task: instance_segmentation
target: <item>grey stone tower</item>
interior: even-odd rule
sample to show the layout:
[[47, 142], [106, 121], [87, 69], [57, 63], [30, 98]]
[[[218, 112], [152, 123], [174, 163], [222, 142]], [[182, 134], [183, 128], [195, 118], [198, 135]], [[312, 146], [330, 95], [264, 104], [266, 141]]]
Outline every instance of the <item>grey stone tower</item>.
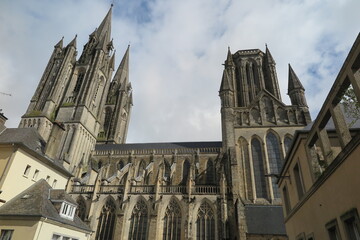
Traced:
[[231, 234], [238, 239], [246, 239], [247, 227], [245, 209], [249, 206], [275, 206], [281, 204], [280, 196], [276, 183], [276, 179], [267, 176], [280, 172], [287, 149], [290, 145], [295, 130], [302, 128], [311, 121], [304, 93], [304, 88], [290, 67], [289, 84], [289, 94], [293, 105], [288, 106], [282, 103], [274, 60], [267, 46], [265, 53], [258, 49], [241, 50], [233, 54], [228, 49], [228, 52], [219, 93], [221, 100], [222, 137], [223, 145], [223, 171], [226, 177], [227, 184], [231, 187], [233, 196], [228, 199], [226, 216]]
[[[131, 87], [128, 77], [128, 66], [129, 50], [128, 48], [116, 74], [114, 81], [110, 84], [114, 67], [115, 55], [111, 38], [111, 23], [112, 7], [110, 9], [98, 28], [90, 36], [79, 59], [76, 61], [76, 38], [63, 48], [63, 39], [56, 45], [50, 60], [26, 113], [22, 117], [19, 127], [36, 127], [44, 140], [58, 138], [59, 146], [54, 157], [63, 160], [65, 166], [72, 172], [80, 162], [86, 163], [98, 139], [103, 137], [98, 133], [103, 133], [105, 124], [107, 126], [106, 131], [112, 133], [106, 139], [124, 143], [132, 104], [131, 97]], [[60, 135], [58, 130], [56, 136], [52, 134], [54, 121], [62, 124], [64, 131]], [[108, 106], [110, 101], [113, 115], [109, 118], [106, 114], [105, 105]], [[121, 89], [114, 89], [115, 81]], [[118, 119], [122, 119], [118, 125]]]

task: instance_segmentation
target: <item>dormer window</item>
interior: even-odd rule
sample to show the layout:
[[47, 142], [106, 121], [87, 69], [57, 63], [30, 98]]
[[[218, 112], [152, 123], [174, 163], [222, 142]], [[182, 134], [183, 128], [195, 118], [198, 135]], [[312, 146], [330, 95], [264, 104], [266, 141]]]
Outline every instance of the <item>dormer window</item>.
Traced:
[[64, 218], [66, 218], [72, 220], [73, 220], [76, 208], [76, 206], [67, 202], [64, 201], [61, 206], [60, 212], [60, 216]]

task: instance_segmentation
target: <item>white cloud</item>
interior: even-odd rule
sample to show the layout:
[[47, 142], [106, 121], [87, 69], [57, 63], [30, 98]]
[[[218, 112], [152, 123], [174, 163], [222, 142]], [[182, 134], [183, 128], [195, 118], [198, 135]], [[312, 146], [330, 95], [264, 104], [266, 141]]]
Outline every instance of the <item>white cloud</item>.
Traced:
[[[220, 119], [220, 102], [218, 93], [227, 46], [234, 52], [240, 49], [257, 48], [264, 50], [264, 44], [268, 44], [277, 64], [278, 77], [284, 102], [289, 103], [288, 98], [285, 94], [287, 90], [287, 63], [290, 62], [306, 89], [307, 98], [314, 117], [327, 93], [346, 55], [358, 32], [357, 19], [360, 2], [355, 0], [322, 1], [318, 0], [288, 1], [273, 0], [245, 1], [217, 0], [189, 0], [175, 1], [156, 0], [148, 2], [134, 1], [115, 3], [112, 33], [117, 51], [117, 64], [119, 63], [128, 43], [131, 42], [130, 64], [130, 76], [134, 92], [134, 104], [128, 137], [130, 142], [221, 140]], [[12, 93], [12, 97], [0, 95], [1, 107], [9, 119], [8, 126], [16, 127], [30, 100], [55, 45], [63, 35], [67, 44], [78, 33], [78, 50], [80, 54], [89, 34], [99, 25], [108, 10], [110, 2], [98, 0], [76, 1], [68, 0], [55, 2], [50, 0], [34, 1], [17, 0], [0, 2], [0, 91]], [[310, 71], [316, 72], [316, 78]]]

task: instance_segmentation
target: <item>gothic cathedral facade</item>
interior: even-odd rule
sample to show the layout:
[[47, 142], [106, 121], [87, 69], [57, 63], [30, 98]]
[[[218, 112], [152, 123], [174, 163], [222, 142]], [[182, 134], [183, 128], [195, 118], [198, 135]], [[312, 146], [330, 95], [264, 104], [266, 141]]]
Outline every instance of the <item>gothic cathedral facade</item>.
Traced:
[[129, 79], [129, 46], [115, 72], [115, 55], [111, 38], [111, 8], [98, 28], [91, 34], [79, 58], [77, 59], [76, 37], [64, 47], [62, 38], [56, 45], [28, 108], [19, 125], [20, 128], [36, 128], [46, 143], [49, 157], [62, 163], [74, 176], [70, 179], [66, 189], [78, 203], [78, 216], [94, 230], [91, 240], [150, 239], [178, 240], [183, 239], [215, 240], [226, 239], [287, 239], [283, 222], [280, 194], [274, 176], [280, 172], [285, 155], [291, 144], [294, 131], [307, 125], [311, 120], [302, 84], [289, 64], [288, 94], [292, 105], [285, 105], [282, 101], [273, 57], [267, 47], [265, 53], [258, 49], [241, 50], [234, 53], [228, 52], [219, 93], [221, 102], [222, 142], [146, 143], [126, 144], [126, 138], [132, 106], [132, 89]]

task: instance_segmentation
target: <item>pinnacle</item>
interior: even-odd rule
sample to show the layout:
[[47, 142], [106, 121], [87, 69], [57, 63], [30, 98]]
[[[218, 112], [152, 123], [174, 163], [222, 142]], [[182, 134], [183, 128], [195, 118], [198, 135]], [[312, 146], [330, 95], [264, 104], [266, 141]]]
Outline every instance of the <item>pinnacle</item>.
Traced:
[[63, 46], [63, 41], [64, 37], [62, 37], [60, 41], [53, 47], [58, 48], [62, 48]]
[[220, 92], [223, 91], [229, 91], [227, 90], [233, 91], [232, 85], [231, 84], [229, 80], [229, 77], [226, 69], [225, 71], [224, 69], [223, 74], [222, 81], [221, 83]]
[[268, 48], [267, 43], [266, 46], [266, 53], [265, 53], [268, 63], [272, 63], [275, 64], [275, 61], [272, 56], [269, 49]]
[[[103, 20], [100, 25], [95, 31], [96, 34], [99, 40], [105, 42], [106, 44], [110, 42], [111, 28], [112, 9], [112, 7], [111, 6], [107, 14]], [[102, 39], [105, 38], [104, 40]]]
[[288, 93], [292, 90], [296, 89], [300, 89], [305, 90], [299, 79], [292, 68], [290, 64], [289, 65], [289, 70], [288, 87]]

